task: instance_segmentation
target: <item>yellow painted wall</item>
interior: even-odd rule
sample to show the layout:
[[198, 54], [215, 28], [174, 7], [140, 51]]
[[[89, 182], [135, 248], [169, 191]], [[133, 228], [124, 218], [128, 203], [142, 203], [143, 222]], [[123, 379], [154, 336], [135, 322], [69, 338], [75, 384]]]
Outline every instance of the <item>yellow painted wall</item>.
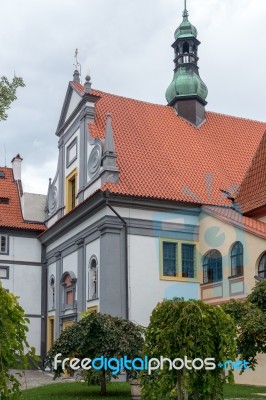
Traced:
[[266, 386], [265, 375], [266, 377], [266, 354], [258, 354], [257, 357], [258, 364], [255, 371], [249, 370], [250, 371], [245, 371], [243, 375], [239, 375], [239, 371], [234, 373], [235, 379], [235, 383], [240, 384], [256, 385], [261, 386]]
[[[202, 213], [200, 223], [200, 231], [199, 235], [200, 239], [200, 246], [201, 259], [210, 250], [215, 248], [221, 252], [223, 259], [223, 285], [222, 289], [223, 293], [223, 298], [220, 298], [221, 292], [221, 288], [208, 289], [209, 294], [204, 300], [212, 303], [216, 303], [220, 301], [225, 301], [231, 298], [242, 298], [247, 296], [256, 283], [254, 276], [257, 275], [258, 267], [258, 263], [261, 256], [266, 250], [266, 240], [226, 223], [206, 214]], [[243, 242], [244, 250], [244, 294], [230, 296], [229, 289], [230, 281], [228, 278], [231, 274], [231, 261], [230, 254], [232, 245], [237, 241]], [[207, 297], [214, 297], [214, 299], [209, 301]], [[241, 286], [238, 282], [237, 286]]]
[[[233, 298], [244, 298], [248, 295], [255, 284], [254, 275], [257, 275], [258, 264], [260, 257], [266, 250], [266, 240], [258, 237], [226, 223], [206, 214], [202, 214], [200, 224], [200, 250], [202, 256], [207, 253], [210, 249], [215, 248], [220, 251], [223, 257], [223, 281], [222, 288], [224, 297], [219, 297], [212, 300], [204, 299], [209, 303], [218, 304]], [[241, 241], [244, 247], [244, 295], [234, 296], [228, 296], [229, 282], [228, 276], [231, 274], [230, 252], [232, 244], [236, 241]], [[266, 386], [265, 372], [266, 370], [266, 354], [262, 355], [257, 355], [258, 365], [255, 372], [251, 371], [246, 371], [243, 375], [239, 375], [239, 371], [235, 373], [235, 379], [236, 383], [243, 384], [259, 385]], [[207, 289], [205, 293], [212, 297], [220, 294], [219, 289]]]

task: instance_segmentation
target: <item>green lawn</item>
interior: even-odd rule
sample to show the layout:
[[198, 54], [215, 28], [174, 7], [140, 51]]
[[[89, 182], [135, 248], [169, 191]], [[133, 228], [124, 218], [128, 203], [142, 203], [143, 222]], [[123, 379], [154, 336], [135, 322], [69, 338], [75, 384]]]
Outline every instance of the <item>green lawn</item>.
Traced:
[[[243, 398], [261, 400], [266, 400], [266, 387], [261, 387], [242, 385], [226, 385], [224, 390], [225, 398], [231, 399], [238, 398]], [[259, 393], [264, 394], [265, 392], [265, 396], [259, 396], [255, 395], [255, 393]]]
[[[104, 398], [99, 395], [99, 387], [89, 386], [83, 383], [58, 383], [24, 391], [21, 400], [83, 400], [87, 398], [91, 400], [102, 399]], [[240, 385], [226, 385], [224, 392], [227, 399], [243, 398], [247, 399], [266, 400], [266, 396], [256, 396], [255, 393], [266, 393], [266, 387], [260, 387]], [[122, 400], [131, 399], [129, 383], [113, 383], [108, 386], [108, 396], [104, 397], [114, 400]]]
[[111, 383], [108, 387], [107, 391], [109, 396], [103, 398], [99, 394], [99, 387], [93, 386], [88, 386], [84, 383], [77, 383], [61, 383], [48, 385], [37, 388], [24, 391], [21, 399], [24, 400], [83, 400], [87, 398], [91, 400], [101, 399], [108, 398], [115, 400], [131, 399], [130, 390], [130, 385], [126, 383]]

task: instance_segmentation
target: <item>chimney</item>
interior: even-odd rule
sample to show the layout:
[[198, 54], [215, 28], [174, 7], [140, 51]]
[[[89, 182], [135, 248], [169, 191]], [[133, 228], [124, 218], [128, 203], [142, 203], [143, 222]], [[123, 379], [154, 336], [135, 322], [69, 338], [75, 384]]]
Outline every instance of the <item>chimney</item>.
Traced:
[[12, 159], [11, 164], [12, 162], [12, 166], [14, 178], [17, 181], [21, 181], [21, 163], [23, 160], [20, 155], [21, 154], [18, 154]]

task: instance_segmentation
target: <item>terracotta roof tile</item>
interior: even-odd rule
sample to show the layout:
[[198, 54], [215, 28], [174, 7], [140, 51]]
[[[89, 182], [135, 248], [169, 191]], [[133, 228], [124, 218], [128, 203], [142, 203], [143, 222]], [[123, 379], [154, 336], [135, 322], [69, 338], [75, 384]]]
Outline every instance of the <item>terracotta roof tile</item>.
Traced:
[[[173, 200], [203, 204], [222, 205], [231, 204], [221, 190], [233, 191], [240, 184], [246, 172], [258, 145], [266, 128], [266, 123], [209, 112], [206, 113], [206, 122], [200, 128], [196, 128], [176, 115], [174, 109], [168, 106], [153, 104], [93, 90], [92, 94], [102, 97], [96, 104], [96, 115], [94, 123], [89, 125], [90, 134], [94, 137], [104, 138], [105, 133], [106, 113], [111, 112], [117, 158], [117, 163], [120, 170], [120, 180], [118, 184], [105, 184], [101, 190], [109, 189], [113, 193], [132, 196]], [[81, 92], [83, 87], [75, 83], [75, 88]]]
[[0, 179], [0, 198], [5, 198], [9, 199], [8, 204], [0, 204], [0, 227], [21, 229], [26, 230], [43, 231], [45, 228], [44, 224], [28, 223], [24, 221], [22, 214], [18, 191], [18, 189], [13, 177], [13, 172], [11, 168], [4, 168], [0, 167], [0, 171], [4, 173], [5, 177]]
[[266, 223], [264, 223], [255, 219], [244, 216], [238, 212], [234, 210], [227, 207], [207, 206], [203, 206], [202, 211], [228, 223], [236, 226], [259, 237], [266, 238]]
[[257, 150], [250, 166], [240, 187], [239, 192], [237, 196], [237, 201], [239, 204], [243, 213], [248, 213], [256, 210], [266, 205], [266, 132], [265, 132]]

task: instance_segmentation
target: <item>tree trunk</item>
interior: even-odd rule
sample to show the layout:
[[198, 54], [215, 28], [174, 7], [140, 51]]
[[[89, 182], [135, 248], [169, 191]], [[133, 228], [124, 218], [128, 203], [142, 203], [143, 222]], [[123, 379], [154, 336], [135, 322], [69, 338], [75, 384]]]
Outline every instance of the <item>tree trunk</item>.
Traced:
[[178, 400], [182, 400], [182, 396], [181, 383], [181, 373], [179, 372], [177, 372], [177, 398]]
[[106, 388], [106, 383], [105, 370], [103, 369], [102, 371], [100, 385], [100, 395], [102, 396], [106, 396], [107, 391]]

